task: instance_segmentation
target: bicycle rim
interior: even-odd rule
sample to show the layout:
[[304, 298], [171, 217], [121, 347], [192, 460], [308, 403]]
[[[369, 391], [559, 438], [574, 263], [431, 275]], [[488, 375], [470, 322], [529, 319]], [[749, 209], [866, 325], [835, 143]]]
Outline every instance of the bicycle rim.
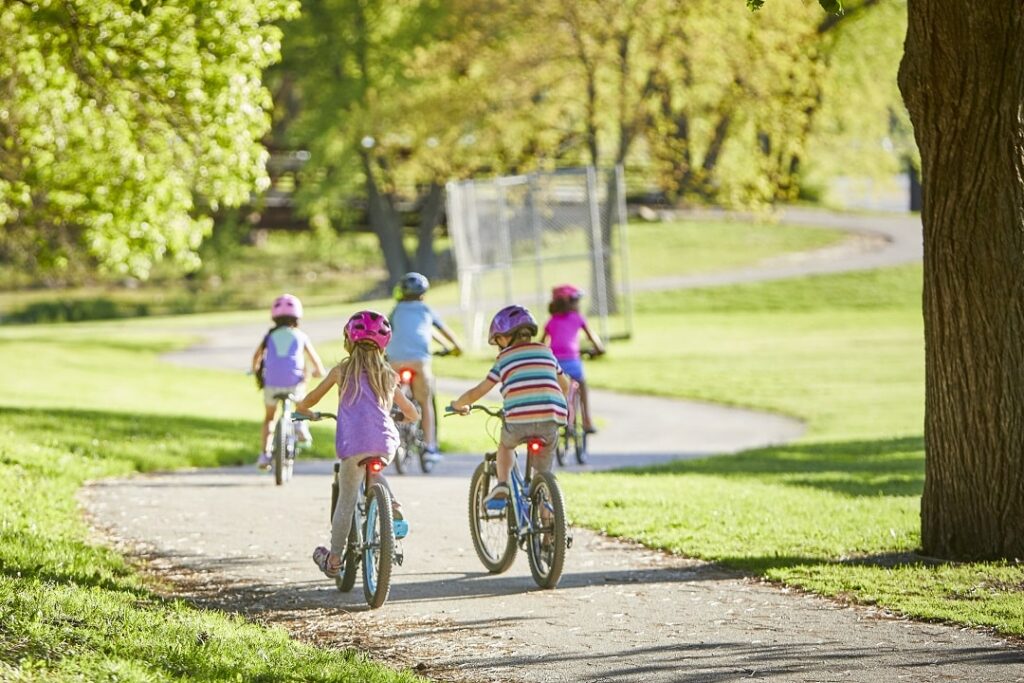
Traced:
[[588, 458], [587, 445], [587, 434], [583, 428], [582, 407], [580, 397], [577, 395], [575, 399], [574, 418], [572, 428], [575, 457], [578, 464], [585, 464]]
[[280, 418], [275, 427], [272, 451], [272, 466], [276, 485], [282, 485], [284, 481], [285, 455], [285, 436]]
[[381, 484], [374, 484], [371, 488], [366, 500], [366, 516], [364, 522], [364, 540], [362, 559], [364, 596], [370, 608], [377, 608], [383, 605], [389, 594], [391, 573], [395, 544], [390, 494]]
[[567, 532], [563, 497], [554, 476], [547, 472], [537, 472], [534, 476], [530, 486], [530, 509], [529, 513], [532, 529], [527, 547], [527, 551], [532, 575], [538, 586], [550, 589], [556, 586], [563, 570], [566, 548], [566, 536]]
[[488, 471], [486, 461], [478, 465], [471, 479], [468, 509], [471, 534], [475, 550], [482, 564], [492, 573], [500, 573], [506, 571], [514, 561], [516, 550], [515, 537], [509, 531], [508, 515], [511, 514], [512, 506], [507, 503], [502, 511], [488, 510], [483, 501], [488, 494], [493, 480]]

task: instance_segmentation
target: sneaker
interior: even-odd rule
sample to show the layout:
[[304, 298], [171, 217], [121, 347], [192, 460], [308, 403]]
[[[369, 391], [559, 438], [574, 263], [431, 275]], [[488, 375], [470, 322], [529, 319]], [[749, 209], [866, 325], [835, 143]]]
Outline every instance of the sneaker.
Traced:
[[597, 431], [596, 427], [592, 426], [584, 427], [584, 432], [587, 434], [596, 434], [598, 430]]
[[503, 504], [506, 499], [510, 496], [511, 491], [507, 483], [498, 482], [486, 497], [483, 502], [486, 506], [493, 502], [498, 504], [499, 500]]
[[428, 447], [424, 449], [424, 459], [428, 462], [434, 463], [438, 463], [442, 461], [443, 457], [436, 446], [432, 447]]
[[269, 470], [272, 464], [272, 458], [270, 454], [266, 452], [262, 452], [258, 457], [257, 463], [257, 467], [262, 470]]
[[325, 547], [319, 546], [313, 551], [312, 558], [320, 570], [329, 578], [335, 578], [339, 576], [340, 572], [340, 562], [338, 567], [334, 568], [330, 567], [330, 551]]

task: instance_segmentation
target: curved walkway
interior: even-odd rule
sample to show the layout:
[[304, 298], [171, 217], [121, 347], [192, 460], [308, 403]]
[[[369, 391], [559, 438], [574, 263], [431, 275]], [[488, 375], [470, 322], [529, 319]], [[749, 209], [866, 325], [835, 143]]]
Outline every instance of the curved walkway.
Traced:
[[[579, 529], [558, 590], [535, 591], [524, 557], [507, 573], [496, 577], [483, 572], [470, 544], [465, 512], [468, 477], [479, 456], [455, 454], [429, 476], [389, 477], [409, 513], [413, 530], [404, 543], [407, 561], [394, 578], [391, 599], [382, 610], [366, 611], [359, 591], [341, 595], [318, 574], [308, 555], [328, 534], [329, 461], [299, 462], [295, 479], [281, 489], [251, 467], [205, 470], [100, 482], [83, 493], [89, 512], [110, 537], [143, 556], [182, 593], [208, 605], [240, 611], [285, 626], [298, 637], [329, 646], [352, 647], [437, 680], [610, 681], [715, 681], [757, 678], [780, 680], [965, 680], [1008, 681], [1024, 679], [1021, 652], [981, 632], [898, 620], [879, 610], [849, 607], [767, 586], [705, 563], [669, 556]], [[598, 413], [614, 417], [595, 441], [595, 468], [731, 451], [796, 438], [802, 425], [787, 418], [708, 405], [594, 392]], [[861, 237], [840, 247], [774, 261], [759, 268], [661, 283], [651, 286], [695, 286], [890, 265], [920, 258], [920, 227], [915, 218], [833, 217], [804, 211], [788, 214], [787, 220], [864, 231]], [[264, 328], [229, 328], [169, 360], [192, 365], [243, 368], [251, 349], [234, 341], [254, 339]], [[337, 335], [337, 321], [305, 324], [316, 338]], [[661, 433], [686, 434], [685, 442], [652, 438]], [[667, 428], [636, 429], [656, 418]]]

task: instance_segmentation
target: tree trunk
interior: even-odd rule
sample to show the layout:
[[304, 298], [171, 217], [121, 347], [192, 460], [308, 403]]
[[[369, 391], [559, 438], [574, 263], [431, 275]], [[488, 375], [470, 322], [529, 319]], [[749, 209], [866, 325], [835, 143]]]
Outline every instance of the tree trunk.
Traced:
[[958, 559], [1024, 558], [1024, 243], [1024, 3], [983, 0], [951, 3], [940, 0], [910, 0], [908, 33], [898, 81], [912, 119], [922, 159], [924, 246], [924, 315], [926, 378], [926, 469], [921, 511], [923, 548], [928, 555]]
[[435, 182], [430, 185], [420, 207], [420, 218], [418, 230], [418, 239], [415, 263], [416, 270], [431, 280], [437, 276], [437, 261], [434, 249], [434, 230], [440, 221], [444, 208], [444, 191], [441, 185]]
[[365, 175], [368, 206], [368, 217], [371, 228], [377, 236], [385, 261], [385, 265], [388, 271], [388, 287], [393, 286], [408, 269], [409, 261], [403, 245], [401, 232], [402, 224], [400, 215], [393, 205], [391, 198], [380, 191], [373, 173], [372, 161], [367, 153], [362, 154]]

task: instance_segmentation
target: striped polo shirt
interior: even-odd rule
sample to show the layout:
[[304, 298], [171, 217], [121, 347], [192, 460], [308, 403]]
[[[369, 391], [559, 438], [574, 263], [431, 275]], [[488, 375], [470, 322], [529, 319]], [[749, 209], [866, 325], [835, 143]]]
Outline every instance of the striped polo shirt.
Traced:
[[501, 384], [501, 392], [504, 399], [505, 421], [509, 424], [518, 424], [542, 421], [554, 421], [559, 424], [566, 424], [567, 405], [557, 377], [562, 371], [551, 351], [546, 345], [534, 341], [509, 347], [500, 352], [494, 365], [488, 373], [488, 379]]

